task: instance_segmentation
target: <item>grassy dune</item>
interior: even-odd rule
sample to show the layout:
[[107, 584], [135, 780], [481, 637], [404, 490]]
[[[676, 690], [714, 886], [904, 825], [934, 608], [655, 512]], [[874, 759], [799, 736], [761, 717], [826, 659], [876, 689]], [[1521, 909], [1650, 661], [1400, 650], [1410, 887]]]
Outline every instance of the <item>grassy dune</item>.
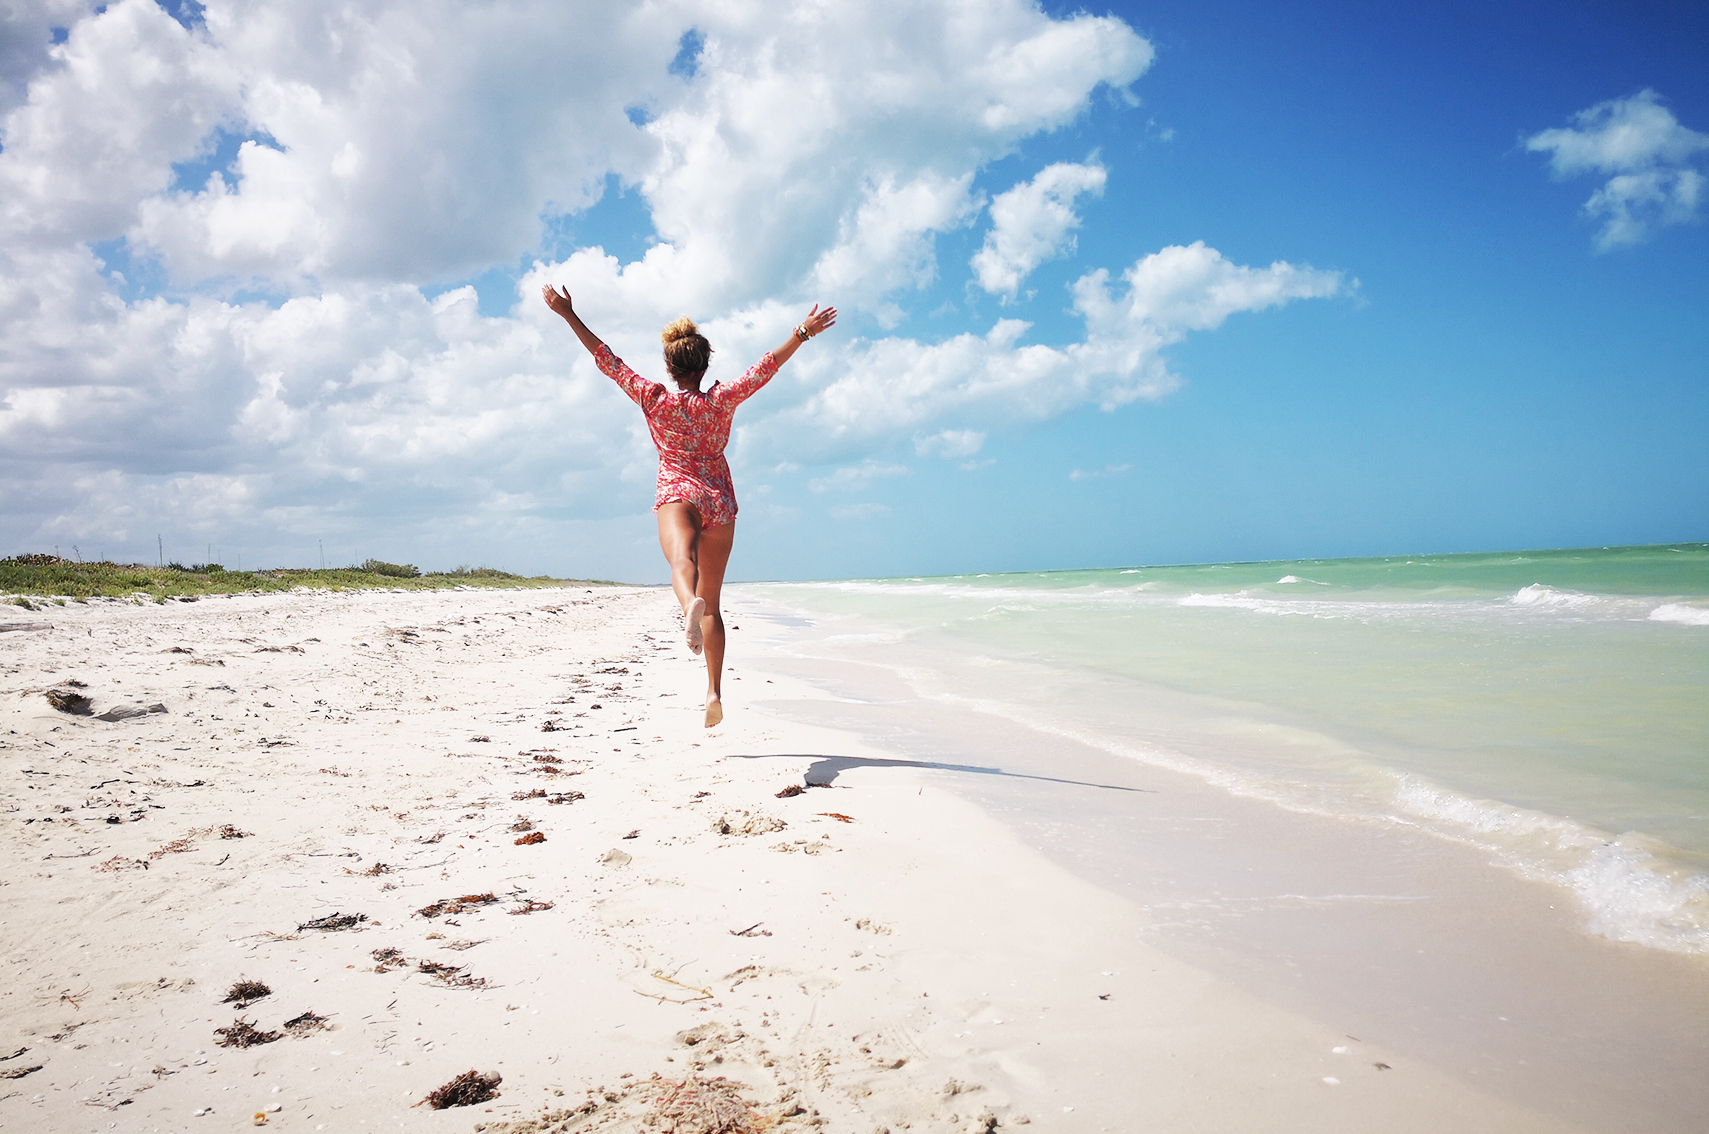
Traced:
[[522, 589], [571, 585], [613, 585], [605, 581], [525, 577], [490, 568], [462, 568], [449, 572], [423, 573], [413, 566], [370, 560], [359, 566], [320, 570], [287, 568], [251, 571], [231, 571], [218, 564], [153, 566], [105, 562], [77, 562], [42, 553], [0, 559], [0, 594], [8, 602], [27, 607], [46, 602], [104, 597], [127, 598], [145, 596], [158, 602], [170, 597], [239, 593], [288, 591], [298, 588], [345, 590], [384, 588], [430, 590], [461, 586]]

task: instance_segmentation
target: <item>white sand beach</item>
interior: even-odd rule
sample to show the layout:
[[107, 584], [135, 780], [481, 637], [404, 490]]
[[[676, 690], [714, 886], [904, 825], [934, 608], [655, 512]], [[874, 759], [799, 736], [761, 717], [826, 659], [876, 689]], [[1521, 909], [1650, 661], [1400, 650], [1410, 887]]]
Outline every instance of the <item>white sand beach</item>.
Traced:
[[[162, 604], [77, 603], [26, 616], [51, 628], [0, 633], [0, 775], [5, 799], [0, 1129], [26, 1131], [364, 1130], [804, 1130], [1519, 1131], [1568, 1129], [1361, 1036], [1258, 999], [1143, 942], [1146, 912], [1052, 863], [938, 780], [838, 731], [785, 721], [754, 706], [825, 698], [823, 692], [752, 665], [735, 619], [724, 728], [700, 728], [701, 663], [681, 646], [668, 591], [609, 587], [593, 590], [257, 595]], [[489, 1100], [434, 1110], [427, 1095], [467, 1071], [501, 1077]], [[262, 1034], [253, 1046], [220, 1046], [240, 1019]], [[53, 708], [49, 689], [89, 698], [84, 715]], [[270, 990], [241, 1006], [227, 996], [243, 980]], [[113, 708], [153, 707], [141, 717], [99, 720]]]

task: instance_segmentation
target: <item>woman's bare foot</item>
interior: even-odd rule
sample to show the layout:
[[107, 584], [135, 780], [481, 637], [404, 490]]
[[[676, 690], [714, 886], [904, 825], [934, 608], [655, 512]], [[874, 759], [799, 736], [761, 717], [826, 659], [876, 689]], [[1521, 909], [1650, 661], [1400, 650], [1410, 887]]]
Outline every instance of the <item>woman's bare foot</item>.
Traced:
[[721, 723], [723, 716], [721, 701], [716, 697], [709, 697], [705, 709], [704, 728], [711, 728]]
[[691, 603], [686, 614], [686, 639], [688, 647], [695, 656], [701, 654], [703, 646], [703, 633], [702, 622], [705, 615], [705, 600], [697, 596]]

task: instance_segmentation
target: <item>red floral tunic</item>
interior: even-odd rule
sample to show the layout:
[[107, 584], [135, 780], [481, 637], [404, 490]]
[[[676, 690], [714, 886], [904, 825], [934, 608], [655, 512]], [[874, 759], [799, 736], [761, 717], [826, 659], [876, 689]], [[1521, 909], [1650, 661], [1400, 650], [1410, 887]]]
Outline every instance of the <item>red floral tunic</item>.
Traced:
[[693, 504], [700, 512], [703, 527], [715, 527], [735, 522], [737, 505], [729, 468], [724, 456], [735, 408], [773, 378], [779, 366], [770, 352], [732, 384], [715, 383], [708, 391], [670, 391], [663, 385], [643, 379], [603, 344], [595, 354], [596, 365], [642, 408], [660, 457], [655, 508], [676, 500]]

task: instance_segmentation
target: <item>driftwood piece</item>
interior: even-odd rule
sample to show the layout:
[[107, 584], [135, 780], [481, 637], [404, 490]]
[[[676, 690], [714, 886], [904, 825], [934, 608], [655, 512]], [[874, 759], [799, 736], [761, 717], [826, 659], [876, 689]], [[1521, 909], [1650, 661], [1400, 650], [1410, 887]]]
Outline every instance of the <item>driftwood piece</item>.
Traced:
[[96, 714], [94, 719], [109, 722], [114, 722], [137, 718], [157, 713], [164, 713], [168, 712], [164, 704], [159, 702], [147, 705], [137, 704], [126, 706], [116, 706], [100, 714]]

